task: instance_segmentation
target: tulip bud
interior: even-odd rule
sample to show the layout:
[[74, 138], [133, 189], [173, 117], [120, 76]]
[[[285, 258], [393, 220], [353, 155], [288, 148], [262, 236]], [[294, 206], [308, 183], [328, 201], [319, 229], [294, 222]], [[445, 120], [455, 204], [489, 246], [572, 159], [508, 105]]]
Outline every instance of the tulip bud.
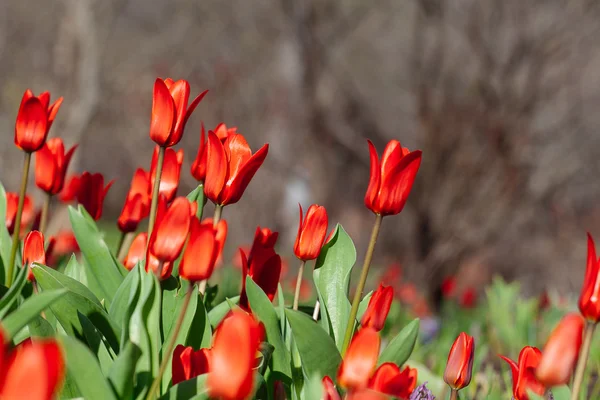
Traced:
[[294, 247], [294, 253], [299, 259], [304, 261], [316, 259], [319, 255], [327, 233], [328, 220], [326, 211], [324, 207], [317, 205], [311, 205], [308, 210], [305, 218], [303, 221], [303, 214], [301, 205], [299, 205], [300, 209], [300, 221], [297, 235]]
[[452, 389], [459, 390], [469, 385], [471, 380], [474, 354], [474, 341], [472, 337], [463, 332], [457, 337], [457, 338], [452, 346], [449, 354], [446, 368], [444, 374], [444, 380]]
[[384, 286], [380, 284], [377, 290], [373, 294], [369, 301], [367, 308], [362, 318], [361, 323], [361, 327], [371, 327], [378, 331], [379, 331], [383, 328], [392, 303], [394, 294], [392, 286]]
[[14, 141], [16, 146], [26, 152], [30, 153], [38, 151], [44, 144], [49, 131], [62, 102], [62, 97], [49, 106], [50, 94], [45, 92], [36, 97], [29, 89], [24, 93], [18, 113], [15, 128], [15, 134]]
[[61, 192], [64, 186], [66, 172], [73, 154], [77, 146], [73, 146], [66, 154], [62, 139], [58, 138], [52, 138], [47, 141], [40, 150], [36, 152], [35, 173], [35, 182], [38, 187], [50, 195], [55, 195]]
[[34, 281], [35, 279], [30, 267], [33, 262], [44, 265], [46, 264], [46, 258], [44, 244], [44, 237], [42, 233], [38, 231], [30, 231], [27, 235], [24, 241], [23, 252], [22, 258], [24, 267], [28, 269], [28, 280]]

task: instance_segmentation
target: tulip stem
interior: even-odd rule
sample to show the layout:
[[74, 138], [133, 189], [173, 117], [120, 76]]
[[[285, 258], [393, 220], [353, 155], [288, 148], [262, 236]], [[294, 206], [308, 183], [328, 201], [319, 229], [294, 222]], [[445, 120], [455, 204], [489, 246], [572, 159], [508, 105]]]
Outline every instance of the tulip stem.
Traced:
[[575, 400], [579, 399], [579, 393], [581, 389], [582, 384], [587, 363], [590, 351], [591, 344], [593, 336], [595, 329], [595, 322], [587, 321], [586, 327], [584, 333], [583, 342], [575, 372], [571, 394], [571, 400]]
[[44, 201], [42, 208], [39, 229], [39, 231], [46, 235], [46, 232], [49, 215], [49, 210], [52, 197], [52, 195], [48, 193], [45, 198]]
[[151, 201], [151, 207], [149, 217], [148, 233], [147, 246], [149, 245], [150, 239], [155, 222], [158, 203], [159, 197], [160, 181], [163, 167], [165, 151], [165, 147], [160, 146], [159, 149], [154, 183]]
[[146, 397], [146, 400], [150, 400], [154, 399], [154, 394], [159, 387], [164, 373], [168, 364], [171, 359], [181, 327], [187, 311], [194, 289], [194, 283], [190, 282], [186, 292], [182, 308], [175, 325], [174, 330], [166, 349], [162, 354], [162, 358], [158, 373], [151, 386]]
[[319, 314], [320, 310], [320, 303], [318, 299], [315, 304], [315, 305], [313, 313], [313, 320], [317, 321], [318, 319]]
[[123, 242], [120, 247], [117, 248], [117, 259], [121, 262], [123, 262], [131, 246], [132, 240], [134, 239], [134, 235], [132, 233], [128, 233], [123, 235]]
[[300, 291], [301, 287], [304, 268], [305, 264], [305, 260], [302, 260], [299, 268], [296, 282], [294, 298], [293, 305], [293, 310], [298, 310]]
[[454, 389], [451, 389], [450, 398], [450, 400], [458, 400], [458, 390]]
[[351, 311], [346, 330], [342, 350], [342, 356], [344, 356], [353, 334], [355, 322], [358, 312], [359, 306], [366, 282], [376, 243], [382, 222], [383, 216], [380, 214], [376, 214], [375, 222], [372, 231], [370, 239], [357, 288], [354, 295]]
[[223, 209], [223, 205], [218, 205], [218, 203], [215, 207], [215, 209], [213, 219], [213, 226], [216, 230], [219, 221], [220, 221], [222, 214]]
[[124, 245], [125, 239], [127, 234], [124, 232], [120, 232], [120, 235], [118, 240], [117, 245], [115, 249], [115, 253], [114, 253], [118, 260], [119, 259], [120, 259], [121, 252], [123, 248], [123, 243]]
[[26, 193], [27, 184], [31, 160], [31, 153], [25, 152], [24, 162], [17, 211], [16, 217], [13, 228], [12, 247], [11, 246], [10, 261], [7, 267], [6, 287], [10, 287], [12, 283], [14, 270], [15, 266], [16, 254], [19, 246], [21, 222], [22, 216]]

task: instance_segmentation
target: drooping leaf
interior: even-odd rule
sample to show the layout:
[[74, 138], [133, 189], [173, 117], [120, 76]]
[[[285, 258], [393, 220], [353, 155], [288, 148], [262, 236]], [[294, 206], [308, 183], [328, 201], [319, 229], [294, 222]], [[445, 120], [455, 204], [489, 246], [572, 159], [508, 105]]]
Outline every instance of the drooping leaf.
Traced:
[[7, 338], [7, 340], [11, 338], [31, 321], [35, 319], [39, 314], [51, 304], [67, 293], [67, 289], [60, 289], [58, 290], [45, 291], [29, 298], [19, 307], [18, 311], [12, 313], [2, 321], [2, 325]]
[[17, 271], [17, 274], [14, 281], [12, 285], [0, 300], [0, 320], [4, 319], [4, 318], [9, 312], [21, 294], [26, 282], [27, 271], [23, 268], [19, 268]]
[[417, 318], [412, 321], [401, 330], [391, 341], [386, 347], [381, 354], [378, 361], [378, 366], [386, 362], [391, 362], [397, 365], [402, 366], [410, 356], [414, 348], [419, 332], [419, 319]]
[[29, 331], [31, 337], [38, 337], [42, 338], [47, 337], [53, 337], [55, 334], [55, 330], [49, 322], [44, 318], [37, 316], [27, 324]]
[[141, 349], [131, 342], [127, 342], [111, 368], [108, 377], [109, 381], [114, 391], [120, 399], [131, 399], [133, 394], [135, 370], [136, 365], [141, 355]]

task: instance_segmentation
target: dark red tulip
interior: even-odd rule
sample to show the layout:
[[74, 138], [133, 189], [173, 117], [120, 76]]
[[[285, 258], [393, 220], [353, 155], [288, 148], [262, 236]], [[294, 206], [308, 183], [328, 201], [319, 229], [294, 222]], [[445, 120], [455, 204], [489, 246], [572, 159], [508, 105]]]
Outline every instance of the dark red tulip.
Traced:
[[453, 277], [446, 277], [443, 281], [441, 285], [441, 289], [442, 295], [445, 299], [451, 298], [454, 294], [456, 287], [456, 279]]
[[65, 155], [65, 148], [62, 139], [58, 138], [50, 138], [43, 146], [40, 150], [36, 152], [35, 171], [35, 180], [38, 187], [50, 195], [55, 195], [61, 192], [63, 189], [65, 181], [66, 172], [72, 156], [78, 145], [73, 146]]
[[525, 346], [521, 351], [517, 363], [507, 357], [499, 356], [510, 365], [513, 379], [513, 395], [515, 400], [529, 400], [528, 391], [535, 393], [540, 396], [544, 394], [545, 388], [543, 384], [536, 379], [535, 372], [540, 362], [542, 355], [541, 351], [537, 348], [529, 346]]
[[595, 245], [592, 237], [588, 232], [587, 261], [587, 265], [582, 289], [580, 294], [579, 303], [579, 308], [582, 314], [586, 319], [595, 323], [600, 322], [600, 261], [596, 254]]
[[196, 97], [188, 107], [188, 103], [190, 91], [190, 86], [188, 82], [184, 80], [180, 80], [175, 82], [169, 78], [164, 80], [157, 78], [154, 85], [153, 100], [150, 131], [150, 138], [161, 147], [170, 147], [175, 145], [180, 141], [184, 131], [185, 125], [191, 114], [208, 91], [205, 91]]
[[44, 237], [42, 233], [38, 231], [30, 231], [27, 235], [24, 241], [22, 259], [24, 268], [28, 268], [28, 280], [32, 281], [36, 280], [31, 270], [31, 264], [36, 263], [46, 265], [46, 257], [44, 243]]
[[338, 371], [337, 382], [344, 388], [351, 391], [358, 391], [367, 388], [369, 381], [375, 370], [380, 347], [380, 340], [379, 333], [372, 328], [363, 328], [358, 331], [353, 338]]
[[393, 140], [388, 143], [385, 149], [380, 163], [375, 146], [369, 140], [369, 146], [371, 162], [370, 179], [365, 198], [365, 205], [373, 212], [384, 216], [397, 214], [401, 212], [408, 198], [421, 162], [421, 150], [410, 152], [407, 148], [403, 148], [398, 140]]
[[77, 193], [76, 197], [78, 202], [82, 205], [94, 220], [99, 220], [102, 215], [104, 200], [108, 192], [114, 181], [111, 181], [104, 187], [104, 178], [102, 174], [98, 173], [91, 174], [88, 172], [84, 172], [80, 177], [77, 186]]
[[444, 380], [452, 389], [459, 390], [469, 385], [472, 375], [474, 352], [474, 338], [463, 332], [461, 332], [453, 344], [449, 353], [446, 368], [444, 374]]
[[368, 387], [377, 392], [393, 396], [400, 399], [407, 399], [416, 387], [417, 379], [417, 370], [407, 366], [401, 371], [397, 365], [387, 362], [389, 363], [384, 363], [378, 368], [370, 379]]
[[[168, 202], [170, 202], [175, 198], [180, 179], [180, 173], [184, 154], [182, 149], [176, 152], [172, 149], [168, 148], [165, 152], [162, 172], [160, 180], [159, 193], [165, 196]], [[150, 183], [152, 188], [154, 186], [159, 147], [157, 146], [154, 151], [152, 160], [150, 173], [151, 179]]]
[[150, 197], [151, 188], [150, 184], [149, 173], [142, 168], [138, 168], [135, 172], [129, 191], [126, 198], [124, 206], [118, 219], [118, 226], [120, 231], [124, 233], [128, 233], [136, 231], [140, 221], [148, 216], [150, 208], [151, 195]]
[[[207, 149], [206, 136], [204, 124], [201, 124], [201, 130], [200, 143], [196, 158], [193, 163], [191, 168], [191, 172], [193, 176], [197, 181], [204, 182], [206, 175], [207, 153]], [[229, 135], [236, 134], [237, 130], [236, 126], [228, 129], [224, 123], [220, 123], [213, 131], [223, 143]]]
[[179, 275], [183, 278], [191, 282], [201, 281], [210, 278], [217, 260], [220, 255], [220, 251], [224, 244], [217, 239], [217, 230], [213, 227], [212, 223], [200, 223], [197, 218], [192, 218], [190, 237], [184, 252], [179, 268]]
[[160, 262], [171, 262], [176, 260], [180, 254], [189, 232], [191, 221], [192, 206], [186, 197], [177, 197], [168, 208], [163, 216], [157, 217], [153, 232], [152, 232], [149, 245], [149, 250]]
[[220, 323], [216, 330], [210, 356], [210, 364], [207, 385], [210, 397], [225, 400], [240, 400], [247, 399], [252, 393], [254, 384], [255, 364], [256, 353], [264, 335], [263, 329], [253, 316], [239, 310], [233, 311]]
[[209, 131], [208, 135], [207, 156], [207, 168], [204, 191], [206, 196], [216, 204], [223, 205], [236, 203], [241, 197], [253, 177], [266, 158], [268, 151], [268, 144], [266, 144], [254, 154], [245, 139], [241, 134], [230, 134], [223, 144], [214, 132]]
[[134, 239], [123, 262], [125, 269], [132, 270], [138, 262], [145, 259], [146, 255], [146, 250], [147, 240], [148, 236], [146, 232], [142, 232], [137, 235]]
[[205, 374], [209, 372], [210, 358], [210, 350], [205, 348], [196, 351], [191, 347], [186, 347], [181, 345], [177, 345], [173, 353], [172, 364], [172, 384], [175, 385], [179, 383], [193, 378], [197, 376]]
[[294, 247], [294, 253], [299, 259], [304, 261], [316, 259], [319, 255], [327, 234], [328, 220], [326, 209], [318, 205], [311, 205], [308, 210], [305, 218], [303, 220], [303, 214], [301, 205], [299, 205], [300, 211], [300, 221], [297, 235]]
[[378, 331], [379, 331], [383, 328], [392, 303], [394, 294], [392, 286], [385, 286], [381, 283], [377, 289], [373, 294], [369, 301], [367, 308], [362, 318], [361, 323], [361, 327], [371, 327]]
[[[6, 198], [7, 204], [5, 221], [8, 232], [12, 235], [15, 225], [19, 198], [18, 194], [10, 192], [6, 192]], [[20, 231], [23, 235], [26, 229], [35, 220], [35, 212], [33, 202], [30, 196], [26, 195], [24, 202], [23, 210], [21, 220], [21, 226]]]
[[49, 106], [50, 96], [49, 92], [42, 93], [36, 97], [29, 89], [24, 93], [19, 110], [15, 127], [15, 136], [14, 141], [16, 146], [24, 151], [29, 153], [38, 151], [44, 144], [49, 131], [62, 102], [63, 98], [61, 97]]
[[464, 290], [459, 299], [459, 305], [463, 308], [468, 309], [473, 308], [476, 306], [477, 300], [477, 295], [475, 290], [473, 287], [469, 287]]

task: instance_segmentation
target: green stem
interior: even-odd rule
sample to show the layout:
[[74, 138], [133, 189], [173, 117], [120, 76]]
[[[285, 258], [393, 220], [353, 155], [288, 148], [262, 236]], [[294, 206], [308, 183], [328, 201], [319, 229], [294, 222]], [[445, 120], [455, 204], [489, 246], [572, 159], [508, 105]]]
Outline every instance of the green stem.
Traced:
[[120, 232], [119, 241], [118, 239], [117, 245], [115, 249], [115, 253], [114, 253], [118, 260], [121, 253], [125, 239], [127, 234], [124, 232]]
[[450, 400], [457, 400], [458, 398], [458, 391], [454, 389], [452, 389], [450, 395]]
[[6, 286], [10, 287], [12, 283], [15, 265], [16, 255], [19, 246], [21, 222], [26, 192], [28, 178], [31, 161], [31, 153], [27, 152], [25, 154], [19, 198], [17, 212], [13, 230], [12, 244], [10, 257], [10, 261], [7, 267], [7, 275]]
[[159, 150], [154, 183], [152, 196], [151, 203], [151, 207], [149, 217], [148, 233], [148, 237], [147, 246], [149, 243], [150, 239], [155, 222], [159, 196], [160, 181], [163, 167], [165, 151], [165, 147], [160, 146]]
[[296, 282], [294, 299], [293, 306], [293, 310], [298, 310], [299, 297], [300, 293], [304, 267], [305, 266], [305, 262], [303, 259], [302, 261], [299, 268]]
[[42, 208], [40, 223], [39, 230], [45, 235], [46, 235], [46, 231], [49, 215], [49, 210], [52, 197], [52, 195], [48, 193], [45, 198], [44, 201]]
[[167, 346], [165, 352], [163, 352], [161, 362], [158, 373], [151, 386], [146, 397], [146, 400], [150, 400], [154, 399], [154, 394], [159, 387], [164, 373], [173, 353], [182, 324], [194, 290], [194, 284], [190, 283], [186, 292], [182, 308], [175, 325], [173, 333]]
[[136, 236], [132, 233], [128, 233], [124, 235], [124, 237], [123, 242], [117, 253], [117, 258], [121, 263], [124, 260], [128, 252], [132, 242], [135, 237]]
[[222, 215], [223, 207], [225, 206], [221, 205], [216, 205], [215, 208], [213, 219], [213, 227], [216, 228], [217, 228], [218, 223], [220, 220]]
[[346, 330], [342, 350], [342, 356], [344, 356], [353, 334], [355, 322], [359, 306], [366, 282], [374, 251], [375, 246], [382, 222], [382, 215], [376, 213], [376, 219], [372, 231], [370, 239], [357, 288], [354, 295], [351, 311]]
[[595, 322], [587, 321], [586, 327], [584, 333], [583, 343], [581, 348], [579, 357], [575, 372], [575, 375], [572, 388], [571, 395], [571, 400], [577, 400], [581, 389], [585, 371], [590, 351], [591, 344], [595, 328]]

